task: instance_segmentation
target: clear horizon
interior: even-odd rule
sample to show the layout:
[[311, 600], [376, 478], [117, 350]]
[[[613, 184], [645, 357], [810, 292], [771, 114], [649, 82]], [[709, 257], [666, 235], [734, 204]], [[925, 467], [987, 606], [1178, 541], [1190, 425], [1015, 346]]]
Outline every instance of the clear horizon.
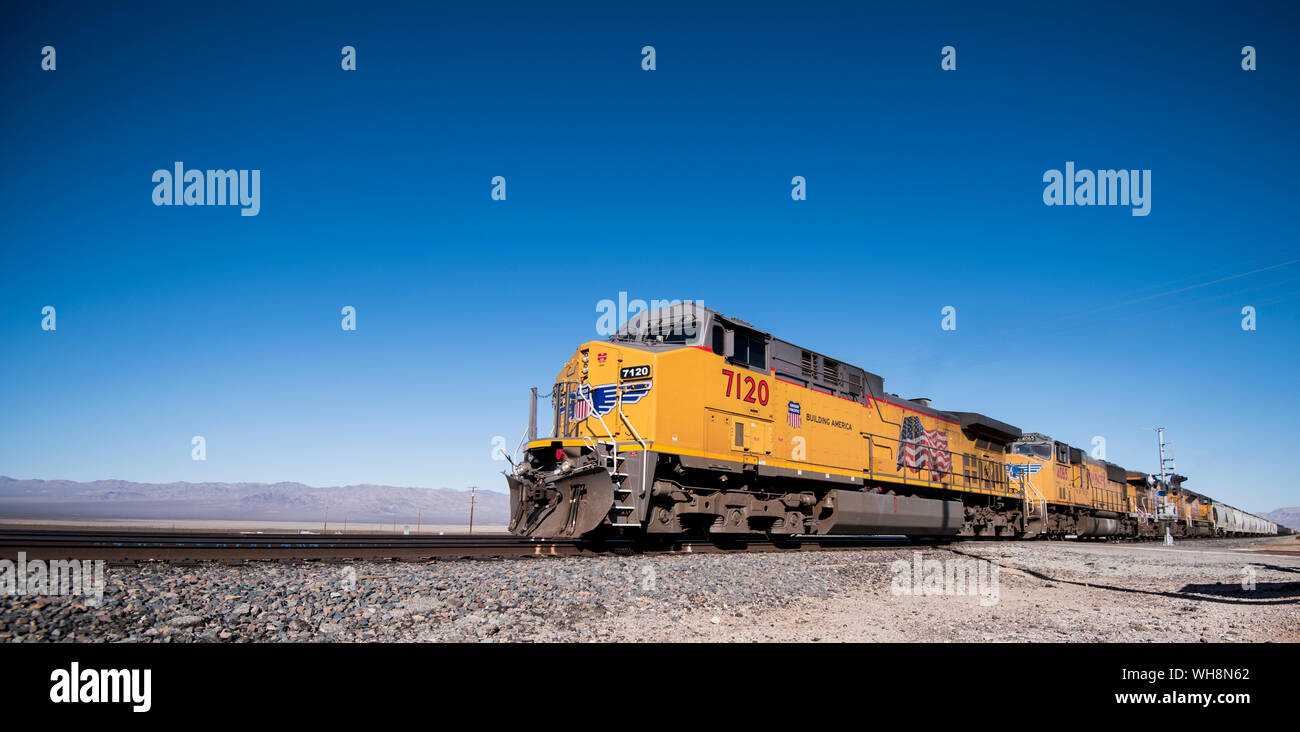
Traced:
[[[261, 481], [189, 481], [185, 480], [163, 481], [139, 481], [113, 477], [82, 481], [63, 478], [21, 478], [0, 474], [0, 479], [7, 479], [19, 482], [31, 481], [54, 482], [69, 482], [82, 484], [113, 481], [146, 485], [169, 485], [179, 483], [202, 484], [249, 485], [275, 485], [286, 483], [301, 485], [315, 489], [337, 489], [369, 486], [395, 488], [411, 488], [437, 490], [451, 490], [461, 492], [470, 492], [471, 486], [460, 488], [450, 486], [406, 485], [367, 482], [332, 485], [314, 485], [297, 481], [277, 481], [273, 482]], [[489, 487], [477, 486], [476, 491], [488, 491], [508, 495], [508, 490], [500, 490]]]

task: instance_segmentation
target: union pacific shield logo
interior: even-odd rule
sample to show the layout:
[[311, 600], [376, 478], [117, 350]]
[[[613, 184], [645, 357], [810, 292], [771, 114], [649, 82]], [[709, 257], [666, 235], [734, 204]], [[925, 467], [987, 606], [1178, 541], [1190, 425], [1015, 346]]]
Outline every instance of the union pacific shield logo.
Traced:
[[788, 425], [792, 428], [799, 428], [801, 425], [801, 404], [791, 401], [788, 404], [788, 412], [787, 419]]
[[652, 381], [644, 381], [621, 384], [610, 384], [593, 387], [584, 384], [579, 391], [572, 396], [573, 402], [572, 411], [573, 419], [580, 420], [592, 416], [603, 417], [616, 409], [621, 391], [621, 401], [623, 405], [633, 405], [642, 400], [651, 391]]

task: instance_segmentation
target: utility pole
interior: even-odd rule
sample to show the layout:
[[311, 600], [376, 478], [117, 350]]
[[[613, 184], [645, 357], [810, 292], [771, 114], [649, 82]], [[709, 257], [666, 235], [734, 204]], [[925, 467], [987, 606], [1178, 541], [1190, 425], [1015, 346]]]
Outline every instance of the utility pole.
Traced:
[[475, 501], [476, 486], [471, 486], [471, 497], [469, 521], [469, 533], [472, 534], [473, 524], [473, 516]]
[[422, 516], [422, 507], [417, 510], [417, 534], [420, 533], [420, 529]]
[[328, 521], [328, 504], [325, 507], [325, 513], [323, 526], [322, 533], [324, 533], [327, 531]]

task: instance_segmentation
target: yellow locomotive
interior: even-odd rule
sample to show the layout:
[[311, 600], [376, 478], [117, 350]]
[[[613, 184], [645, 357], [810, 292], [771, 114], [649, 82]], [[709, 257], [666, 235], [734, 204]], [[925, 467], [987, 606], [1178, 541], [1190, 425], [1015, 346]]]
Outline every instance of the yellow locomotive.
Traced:
[[559, 372], [552, 390], [552, 437], [537, 439], [536, 402], [522, 458], [507, 475], [511, 493], [511, 531], [520, 535], [570, 537], [619, 533], [641, 536], [720, 535], [890, 534], [923, 537], [1073, 535], [1082, 536], [1141, 535], [1143, 502], [1159, 491], [1143, 477], [1133, 483], [1124, 469], [1088, 458], [1079, 450], [975, 412], [939, 411], [926, 399], [907, 399], [886, 392], [881, 376], [769, 335], [742, 320], [687, 303], [636, 314], [610, 340], [583, 343]]

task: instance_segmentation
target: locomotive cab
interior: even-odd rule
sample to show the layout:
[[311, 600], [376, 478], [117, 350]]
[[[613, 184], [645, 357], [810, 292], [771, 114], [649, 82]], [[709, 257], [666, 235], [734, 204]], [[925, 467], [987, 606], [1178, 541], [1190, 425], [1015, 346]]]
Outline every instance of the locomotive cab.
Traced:
[[[680, 380], [680, 352], [704, 347], [712, 341], [712, 315], [691, 302], [636, 314], [606, 341], [590, 341], [579, 346], [558, 374], [551, 390], [552, 422], [550, 438], [536, 439], [536, 424], [531, 424], [523, 459], [508, 476], [512, 509], [510, 530], [516, 534], [569, 537], [587, 535], [599, 528], [641, 528], [634, 516], [643, 514], [648, 497], [651, 472], [647, 453], [655, 446], [656, 397], [664, 391], [662, 383]], [[679, 359], [665, 359], [669, 354], [678, 354]]]

